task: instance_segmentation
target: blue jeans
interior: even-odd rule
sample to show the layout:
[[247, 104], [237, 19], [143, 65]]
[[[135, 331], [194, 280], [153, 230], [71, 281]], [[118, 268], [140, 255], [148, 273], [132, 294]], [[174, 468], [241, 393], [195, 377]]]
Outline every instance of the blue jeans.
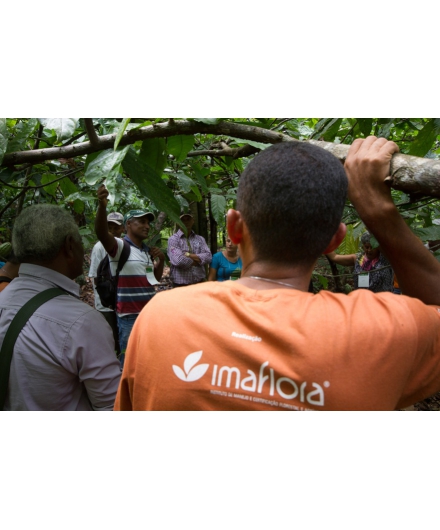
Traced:
[[119, 341], [121, 354], [119, 357], [121, 368], [122, 369], [124, 365], [125, 357], [125, 353], [127, 346], [129, 337], [134, 324], [139, 314], [133, 314], [129, 315], [121, 316], [117, 315], [117, 319], [119, 334]]

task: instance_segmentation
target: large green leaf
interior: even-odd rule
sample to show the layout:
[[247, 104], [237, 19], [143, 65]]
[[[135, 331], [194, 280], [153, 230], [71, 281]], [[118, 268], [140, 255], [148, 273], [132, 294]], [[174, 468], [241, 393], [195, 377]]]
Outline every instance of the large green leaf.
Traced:
[[57, 140], [61, 140], [72, 137], [78, 125], [79, 118], [38, 118], [39, 122], [42, 124], [45, 129], [50, 129], [55, 131], [57, 136]]
[[365, 137], [369, 136], [371, 132], [373, 123], [373, 119], [369, 118], [357, 118], [358, 125], [361, 132]]
[[182, 162], [186, 158], [189, 151], [193, 148], [194, 142], [194, 136], [188, 135], [179, 135], [172, 137], [168, 138], [167, 143], [167, 150], [169, 154], [173, 155], [178, 162]]
[[7, 148], [7, 153], [24, 150], [26, 149], [26, 145], [29, 141], [29, 146], [32, 145], [33, 147], [34, 140], [31, 136], [38, 124], [38, 120], [34, 118], [30, 119], [24, 119], [19, 122], [15, 126], [11, 131], [12, 135], [9, 141]]
[[56, 176], [52, 174], [48, 173], [42, 175], [41, 180], [41, 184], [45, 184], [50, 183], [43, 188], [45, 192], [53, 196], [55, 196], [57, 188], [58, 188], [58, 182], [54, 182], [52, 181], [56, 180]]
[[168, 188], [162, 179], [160, 174], [151, 167], [135, 152], [134, 148], [130, 148], [125, 158], [122, 163], [124, 169], [129, 175], [131, 179], [137, 186], [142, 194], [153, 202], [156, 208], [167, 213], [171, 220], [181, 225], [180, 216], [180, 207], [173, 194], [170, 188]]
[[125, 157], [130, 146], [125, 147], [117, 150], [109, 149], [103, 151], [95, 158], [94, 158], [88, 163], [84, 178], [87, 184], [92, 185], [96, 184], [100, 180], [105, 179], [112, 171], [115, 168], [120, 164]]
[[340, 126], [342, 122], [342, 118], [334, 118], [329, 121], [324, 128], [321, 133], [321, 135], [325, 141], [329, 141], [330, 142], [334, 140], [339, 130]]
[[347, 225], [347, 232], [345, 237], [341, 244], [337, 250], [337, 254], [346, 255], [354, 254], [358, 252], [359, 246], [359, 239], [355, 237], [353, 225]]
[[433, 146], [436, 139], [440, 132], [440, 118], [433, 118], [428, 121], [423, 128], [418, 134], [414, 141], [410, 145], [409, 153], [410, 155], [422, 157], [426, 155]]
[[8, 141], [7, 129], [6, 122], [6, 118], [0, 118], [0, 163], [2, 162], [4, 155], [6, 152]]
[[440, 226], [436, 225], [432, 225], [432, 226], [424, 228], [411, 228], [414, 234], [424, 242], [431, 240], [431, 241], [440, 240]]
[[221, 195], [216, 195], [212, 194], [211, 197], [211, 204], [212, 214], [218, 225], [223, 222], [226, 211], [226, 198]]
[[116, 137], [114, 146], [114, 150], [116, 150], [123, 135], [131, 119], [132, 118], [125, 118], [121, 123], [119, 128], [118, 129]]
[[178, 171], [176, 174], [179, 185], [181, 189], [184, 193], [188, 193], [191, 189], [191, 187], [195, 186], [195, 182], [189, 177], [184, 173], [182, 171]]
[[230, 137], [236, 142], [240, 144], [248, 144], [259, 149], [263, 150], [265, 149], [271, 145], [270, 143], [265, 143], [248, 140], [238, 139], [239, 138]]
[[74, 183], [67, 177], [63, 179], [59, 182], [59, 183], [61, 190], [65, 197], [66, 198], [70, 195], [78, 192], [78, 190]]
[[209, 169], [201, 166], [201, 165], [194, 162], [189, 163], [190, 167], [194, 170], [194, 173], [200, 186], [202, 190], [202, 192], [206, 193], [208, 192], [208, 188], [205, 177], [209, 175], [210, 171]]
[[166, 146], [165, 143], [165, 139], [161, 138], [152, 138], [154, 139], [143, 140], [142, 146], [139, 157], [145, 164], [147, 166], [158, 175], [161, 175], [164, 169], [167, 165], [167, 157], [165, 153]]

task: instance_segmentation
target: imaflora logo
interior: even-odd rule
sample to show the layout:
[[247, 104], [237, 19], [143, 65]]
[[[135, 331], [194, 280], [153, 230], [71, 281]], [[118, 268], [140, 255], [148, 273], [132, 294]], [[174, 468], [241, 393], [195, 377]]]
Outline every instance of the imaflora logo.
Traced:
[[184, 362], [184, 371], [179, 366], [175, 365], [172, 366], [175, 374], [180, 380], [187, 382], [193, 382], [198, 380], [202, 378], [205, 374], [209, 367], [209, 364], [202, 364], [195, 366], [199, 361], [202, 357], [203, 351], [200, 351], [189, 354], [186, 358]]
[[[296, 381], [288, 377], [280, 376], [269, 365], [268, 361], [261, 364], [257, 372], [248, 369], [245, 375], [236, 367], [220, 366], [214, 364], [212, 373], [211, 382], [212, 387], [240, 390], [248, 392], [250, 396], [257, 394], [261, 395], [265, 390], [272, 399], [278, 396], [286, 400], [296, 399], [303, 403], [307, 403], [317, 406], [324, 406], [325, 398], [325, 389], [330, 387], [330, 381], [324, 381], [322, 386], [316, 382]], [[188, 355], [184, 362], [184, 371], [177, 365], [172, 366], [175, 375], [184, 382], [193, 382], [202, 378], [209, 368], [209, 364], [198, 364], [204, 351], [198, 351]], [[253, 397], [254, 402], [258, 398]]]

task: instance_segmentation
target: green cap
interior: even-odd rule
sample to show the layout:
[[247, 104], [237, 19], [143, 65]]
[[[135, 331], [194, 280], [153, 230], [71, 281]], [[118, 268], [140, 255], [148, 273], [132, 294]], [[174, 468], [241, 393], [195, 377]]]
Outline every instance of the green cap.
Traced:
[[146, 216], [148, 216], [150, 222], [154, 221], [156, 219], [155, 218], [154, 214], [145, 210], [142, 210], [139, 209], [135, 210], [131, 210], [124, 215], [124, 224], [129, 220], [133, 218], [138, 218]]

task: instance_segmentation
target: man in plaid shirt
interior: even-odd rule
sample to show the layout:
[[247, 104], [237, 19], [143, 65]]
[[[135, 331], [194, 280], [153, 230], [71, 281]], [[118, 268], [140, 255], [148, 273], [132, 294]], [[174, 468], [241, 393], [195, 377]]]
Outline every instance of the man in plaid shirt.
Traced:
[[210, 264], [212, 259], [212, 255], [203, 237], [196, 234], [192, 229], [194, 223], [194, 219], [192, 215], [188, 213], [180, 217], [184, 224], [189, 237], [180, 229], [172, 236], [168, 239], [168, 254], [171, 264], [170, 277], [174, 287], [177, 287], [199, 283], [206, 280], [206, 276], [205, 265]]

